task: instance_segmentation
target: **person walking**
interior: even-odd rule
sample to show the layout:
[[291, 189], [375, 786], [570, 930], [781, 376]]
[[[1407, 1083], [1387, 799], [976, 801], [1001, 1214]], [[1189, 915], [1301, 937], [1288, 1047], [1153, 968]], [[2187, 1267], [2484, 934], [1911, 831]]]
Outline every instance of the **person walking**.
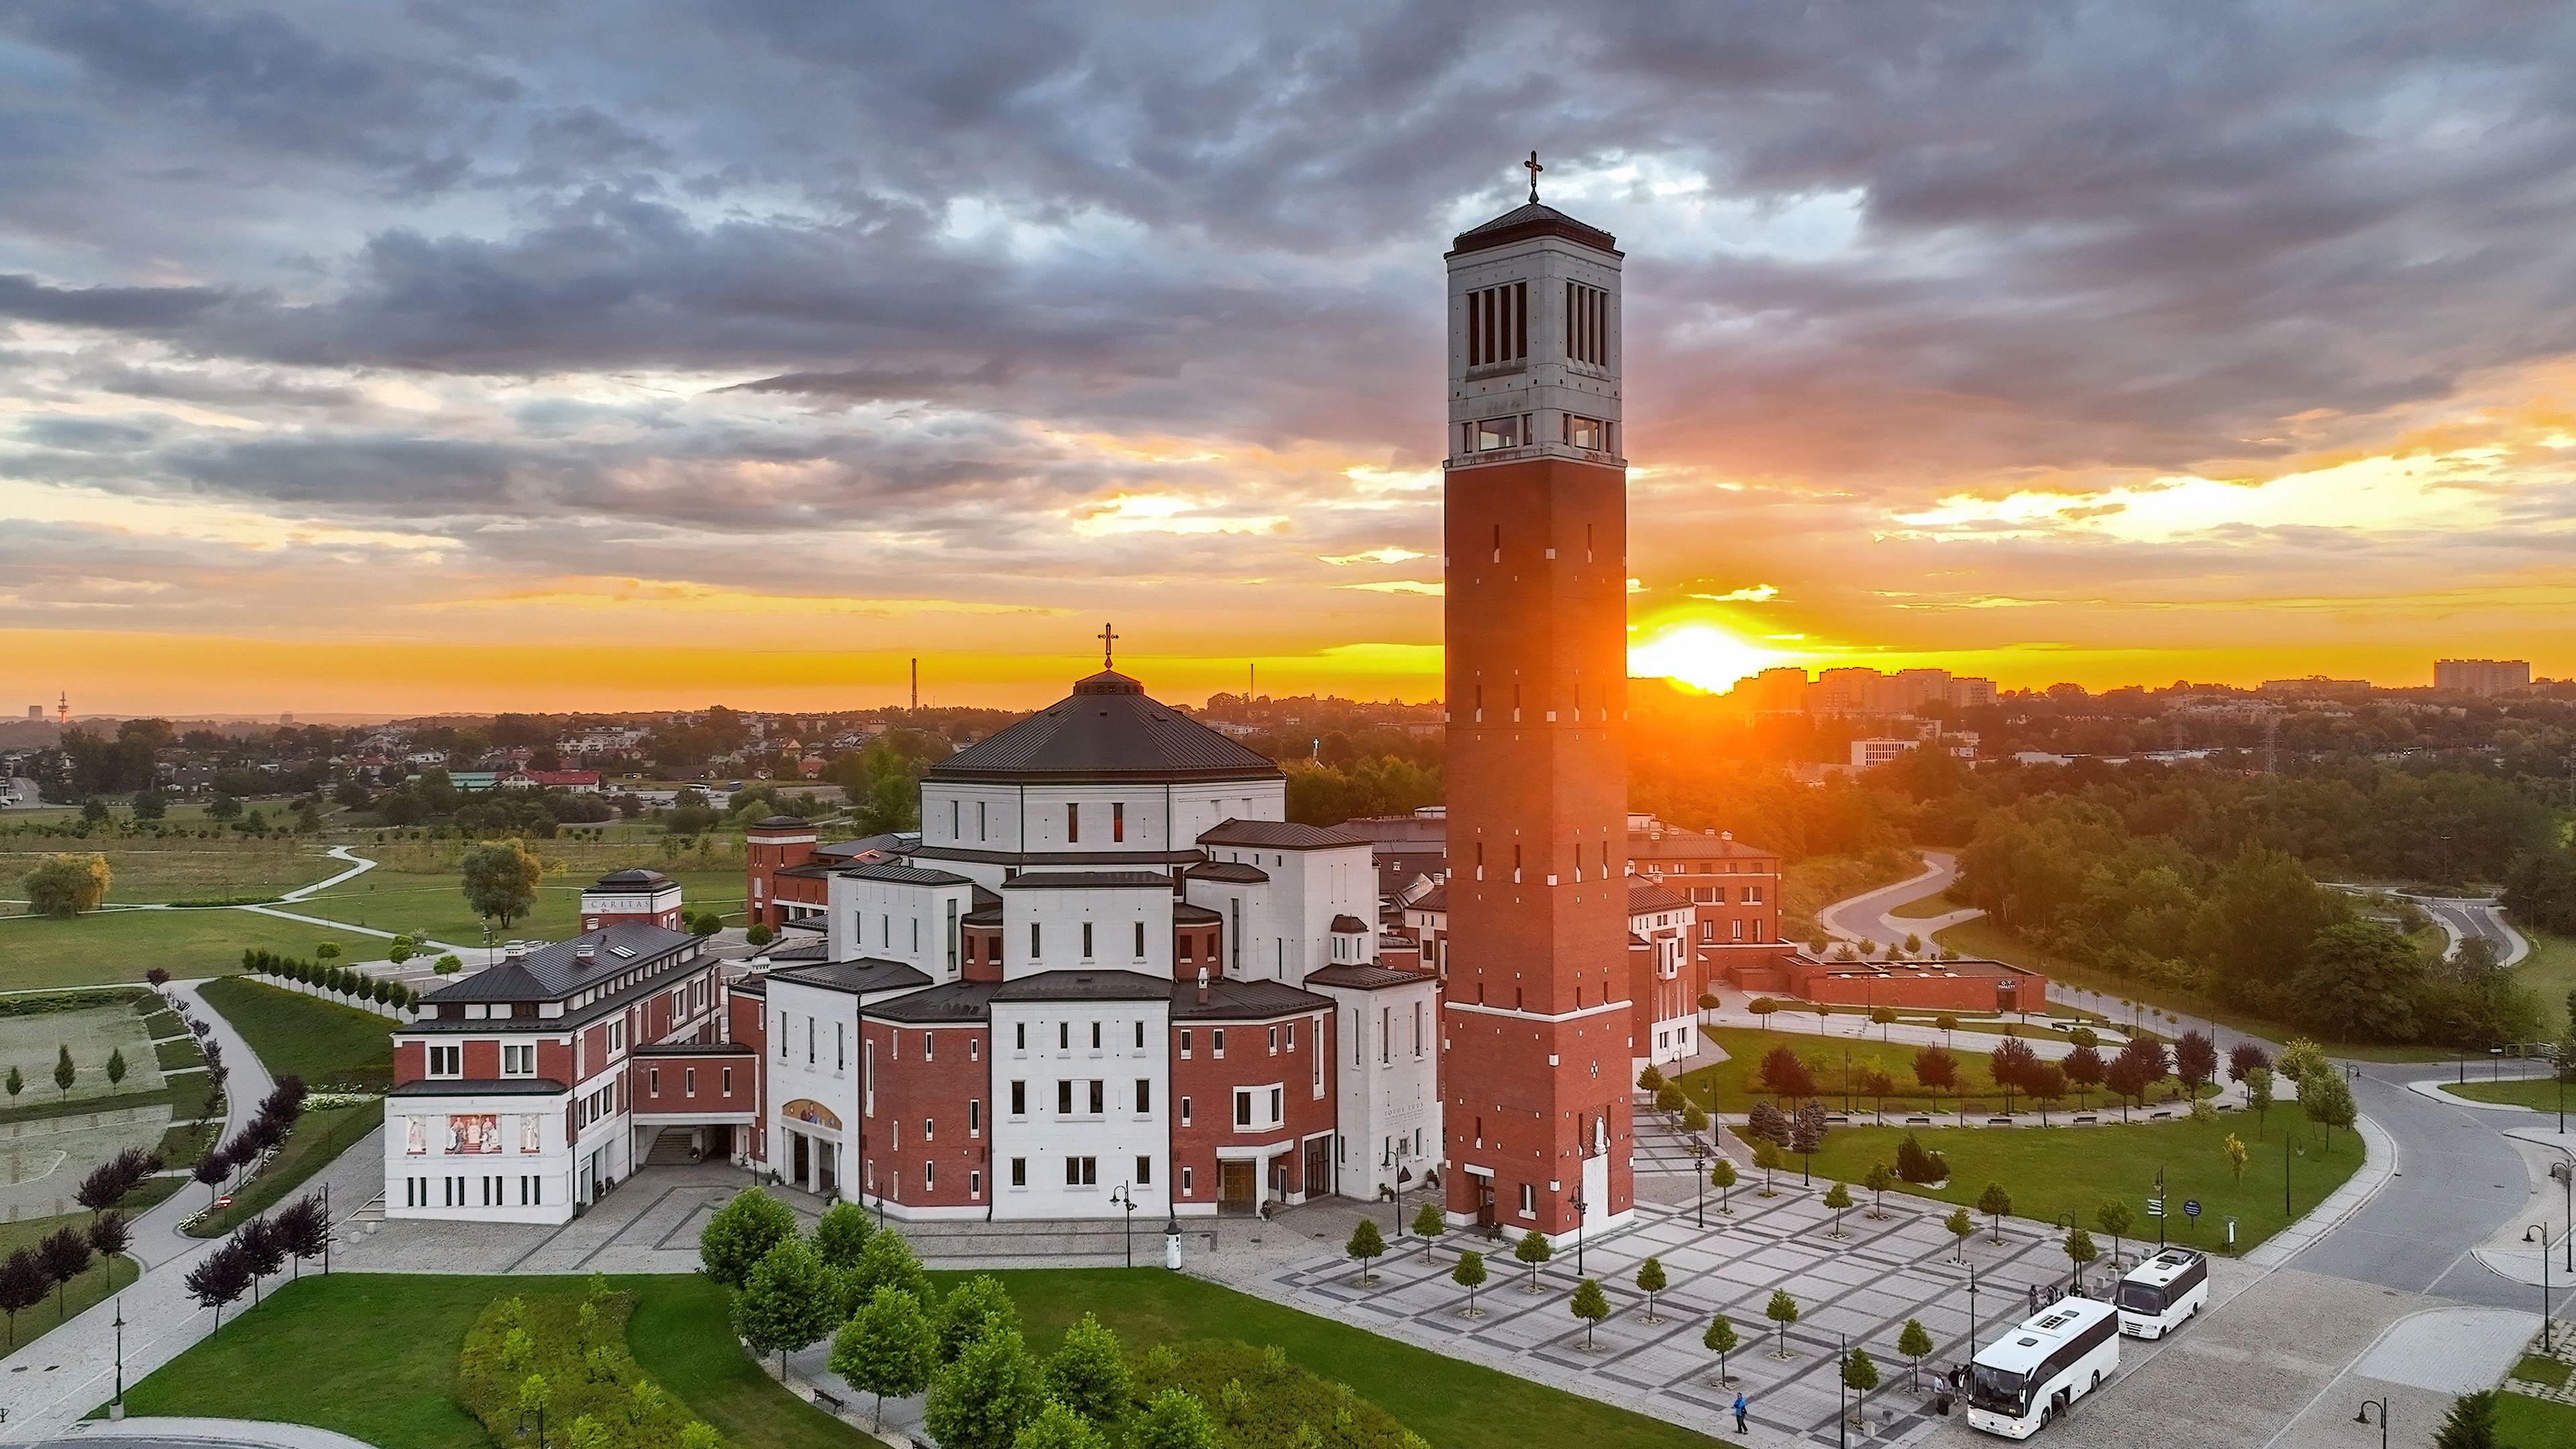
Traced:
[[1732, 1408], [1735, 1420], [1735, 1430], [1740, 1434], [1748, 1432], [1748, 1422], [1749, 1404], [1747, 1398], [1740, 1392], [1735, 1398]]

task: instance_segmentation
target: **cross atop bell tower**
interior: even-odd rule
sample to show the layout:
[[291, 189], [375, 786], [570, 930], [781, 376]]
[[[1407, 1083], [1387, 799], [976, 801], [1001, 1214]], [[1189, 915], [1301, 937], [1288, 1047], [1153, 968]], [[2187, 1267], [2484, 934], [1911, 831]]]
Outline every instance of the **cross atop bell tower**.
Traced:
[[1448, 256], [1450, 468], [1549, 455], [1619, 463], [1623, 403], [1620, 308], [1622, 255], [1613, 236], [1537, 201], [1537, 176], [1544, 169], [1534, 152], [1522, 166], [1530, 172], [1530, 202], [1458, 236]]
[[1114, 643], [1122, 636], [1117, 635], [1112, 625], [1105, 622], [1101, 633], [1096, 637], [1100, 638], [1104, 646], [1103, 665], [1104, 670], [1114, 669]]
[[1522, 165], [1530, 174], [1528, 202], [1534, 205], [1539, 202], [1538, 187], [1538, 177], [1546, 168], [1539, 162], [1537, 150], [1532, 150], [1528, 160]]

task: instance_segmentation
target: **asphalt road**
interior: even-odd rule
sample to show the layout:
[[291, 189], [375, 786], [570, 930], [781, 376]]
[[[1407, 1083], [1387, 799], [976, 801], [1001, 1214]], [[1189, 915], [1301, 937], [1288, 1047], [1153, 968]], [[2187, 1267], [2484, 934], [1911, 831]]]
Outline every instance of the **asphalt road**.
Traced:
[[2413, 898], [2429, 913], [2446, 923], [2462, 938], [2482, 937], [2493, 943], [2499, 962], [2509, 965], [2519, 961], [2529, 950], [2528, 942], [2504, 923], [2499, 907], [2492, 898], [2448, 898], [2420, 896]]

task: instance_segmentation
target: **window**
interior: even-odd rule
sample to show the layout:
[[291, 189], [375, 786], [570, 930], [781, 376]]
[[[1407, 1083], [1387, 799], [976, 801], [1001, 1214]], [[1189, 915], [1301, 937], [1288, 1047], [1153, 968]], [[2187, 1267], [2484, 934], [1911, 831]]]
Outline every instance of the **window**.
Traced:
[[733, 1075], [733, 1068], [728, 1066], [722, 1069], [722, 1090], [725, 1095], [731, 1096], [734, 1090]]
[[1017, 1117], [1027, 1115], [1026, 1092], [1026, 1081], [1016, 1080], [1009, 1083], [1009, 1104], [1010, 1115]]
[[1254, 1094], [1248, 1091], [1238, 1090], [1235, 1094], [1235, 1125], [1239, 1128], [1249, 1128], [1252, 1124]]
[[433, 1077], [461, 1077], [461, 1046], [453, 1044], [442, 1045], [434, 1044], [427, 1048], [428, 1061], [427, 1074]]
[[1146, 954], [1146, 935], [1144, 922], [1139, 921], [1134, 924], [1133, 956], [1141, 960]]
[[1081, 926], [1081, 958], [1086, 961], [1092, 959], [1094, 952], [1094, 942], [1093, 923], [1085, 921]]
[[697, 1094], [697, 1076], [695, 1067], [684, 1068], [683, 1077], [684, 1096], [692, 1098]]
[[1097, 1158], [1090, 1156], [1070, 1156], [1065, 1159], [1065, 1184], [1069, 1187], [1091, 1187], [1097, 1185]]
[[1269, 1118], [1274, 1124], [1284, 1120], [1283, 1087], [1272, 1086], [1268, 1091]]
[[978, 801], [978, 841], [986, 840], [987, 808], [987, 802]]
[[952, 798], [951, 805], [951, 840], [962, 840], [960, 814], [962, 807], [962, 802]]
[[1193, 1194], [1193, 1168], [1184, 1165], [1181, 1169], [1182, 1196], [1187, 1197]]
[[1192, 1037], [1192, 1031], [1188, 1029], [1182, 1029], [1179, 1034], [1179, 1054], [1182, 1059], [1187, 1060], [1193, 1058]]
[[1567, 358], [1597, 366], [1608, 366], [1607, 335], [1607, 292], [1601, 289], [1570, 281], [1566, 285], [1565, 337]]
[[1533, 1184], [1524, 1183], [1519, 1186], [1519, 1214], [1525, 1217], [1533, 1216], [1535, 1212], [1535, 1189]]
[[1743, 899], [1744, 904], [1762, 904], [1762, 888], [1758, 885], [1752, 885], [1744, 888]]
[[504, 1077], [526, 1077], [535, 1075], [536, 1050], [534, 1043], [524, 1044], [503, 1043], [501, 1054], [501, 1072]]
[[934, 1140], [935, 1128], [935, 1119], [925, 1117], [922, 1133], [922, 1141], [927, 1142]]
[[1212, 1046], [1212, 1057], [1222, 1059], [1225, 1052], [1225, 1040], [1226, 1034], [1224, 1029], [1220, 1028], [1211, 1030]]
[[1141, 1050], [1144, 1046], [1144, 1022], [1140, 1019], [1133, 1023], [1133, 1047]]
[[1152, 1110], [1152, 1083], [1150, 1079], [1140, 1078], [1135, 1080], [1135, 1112], [1140, 1115], [1149, 1114]]
[[1608, 425], [1597, 419], [1568, 414], [1564, 418], [1564, 442], [1575, 448], [1597, 451], [1607, 451]]
[[1480, 452], [1520, 447], [1529, 437], [1528, 414], [1514, 414], [1479, 420], [1467, 425], [1467, 452]]
[[1103, 1039], [1103, 1027], [1101, 1022], [1096, 1020], [1090, 1023], [1091, 1049], [1096, 1052], [1102, 1049]]
[[1277, 1055], [1279, 1048], [1279, 1030], [1275, 1025], [1267, 1029], [1267, 1049], [1269, 1055]]
[[661, 1091], [658, 1067], [648, 1067], [647, 1076], [647, 1095], [651, 1097], [658, 1097]]
[[1518, 884], [1522, 882], [1523, 860], [1523, 844], [1515, 843], [1513, 849], [1513, 883]]
[[981, 1099], [970, 1099], [968, 1104], [969, 1112], [969, 1138], [979, 1137], [982, 1125], [981, 1118]]
[[1080, 839], [1079, 808], [1078, 803], [1068, 802], [1066, 806], [1066, 839], [1068, 843], [1078, 843]]
[[980, 1062], [980, 1039], [970, 1036], [968, 1040], [970, 1062]]
[[789, 1049], [789, 1016], [785, 1011], [781, 1011], [778, 1035], [781, 1060], [787, 1060]]
[[1040, 922], [1031, 921], [1029, 929], [1029, 958], [1036, 961], [1042, 953], [1042, 939]]
[[1184, 1096], [1179, 1099], [1179, 1117], [1180, 1125], [1184, 1127], [1190, 1126], [1192, 1122], [1192, 1098]]
[[933, 1061], [934, 1034], [925, 1031], [922, 1035], [921, 1054], [924, 1061]]
[[1022, 1051], [1026, 1051], [1027, 1033], [1027, 1026], [1025, 1022], [1015, 1023], [1015, 1049]]
[[1105, 1115], [1105, 1081], [1095, 1079], [1089, 1081], [1087, 1094], [1088, 1110], [1089, 1115]]
[[923, 1165], [923, 1185], [925, 1192], [935, 1191], [935, 1163], [926, 1161]]
[[1465, 342], [1468, 366], [1473, 369], [1527, 358], [1527, 282], [1512, 282], [1465, 293], [1466, 313]]
[[982, 1175], [980, 1170], [972, 1170], [969, 1174], [970, 1199], [980, 1200], [982, 1189]]
[[1112, 803], [1112, 842], [1123, 842], [1125, 838], [1124, 825], [1124, 803]]
[[1150, 1186], [1152, 1182], [1152, 1157], [1139, 1154], [1135, 1159], [1134, 1183], [1138, 1186]]
[[1010, 1185], [1015, 1188], [1023, 1188], [1027, 1186], [1026, 1158], [1015, 1157], [1009, 1160]]
[[1073, 1102], [1074, 1082], [1069, 1079], [1060, 1079], [1056, 1082], [1057, 1094], [1057, 1105], [1056, 1110], [1059, 1115], [1071, 1115], [1074, 1109]]
[[1059, 1022], [1059, 1051], [1070, 1050], [1070, 1021]]

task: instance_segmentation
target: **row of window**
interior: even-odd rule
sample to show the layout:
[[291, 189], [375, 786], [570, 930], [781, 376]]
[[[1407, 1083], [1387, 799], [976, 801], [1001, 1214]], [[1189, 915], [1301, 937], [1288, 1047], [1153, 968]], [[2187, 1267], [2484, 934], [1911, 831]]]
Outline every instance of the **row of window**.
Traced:
[[[1231, 814], [1251, 818], [1254, 800], [1243, 798], [1239, 810], [1230, 810], [1223, 799], [1208, 800], [1210, 820], [1222, 820]], [[1124, 802], [1110, 802], [1110, 843], [1123, 843], [1127, 840]], [[1066, 802], [1066, 843], [1081, 843], [1082, 806], [1077, 802]], [[976, 840], [980, 843], [990, 843], [989, 801], [975, 801], [976, 813]], [[951, 798], [949, 833], [951, 841], [963, 842], [963, 801]]]
[[[1086, 921], [1079, 924], [1080, 958], [1088, 962], [1095, 958], [1095, 923]], [[1146, 924], [1142, 921], [1132, 922], [1132, 958], [1141, 961], [1147, 957]], [[1031, 961], [1039, 960], [1043, 953], [1043, 940], [1041, 923], [1033, 921], [1029, 923], [1028, 944], [1028, 956]]]
[[[1105, 1024], [1098, 1019], [1087, 1023], [1089, 1049], [1093, 1051], [1105, 1050]], [[1060, 1052], [1074, 1050], [1074, 1022], [1058, 1021], [1057, 1048]], [[1029, 1050], [1029, 1022], [1014, 1022], [1014, 1050], [1021, 1053]], [[1141, 1050], [1145, 1048], [1146, 1023], [1139, 1019], [1131, 1022], [1132, 1049]]]
[[[432, 1043], [426, 1047], [426, 1074], [434, 1078], [461, 1078], [463, 1074], [462, 1043]], [[536, 1047], [534, 1043], [517, 1043], [505, 1042], [500, 1044], [500, 1076], [505, 1077], [533, 1077], [536, 1073]]]
[[[1516, 841], [1512, 848], [1511, 882], [1516, 884], [1523, 883], [1524, 859], [1524, 846]], [[1485, 868], [1484, 843], [1480, 841], [1473, 845], [1473, 858], [1474, 880], [1483, 881]], [[1605, 879], [1610, 873], [1610, 855], [1607, 840], [1599, 843], [1598, 871]], [[1573, 879], [1579, 884], [1584, 878], [1583, 854], [1578, 843], [1572, 851]]]
[[[681, 1069], [683, 1098], [694, 1098], [698, 1091], [698, 1067], [688, 1066]], [[661, 1069], [657, 1066], [647, 1068], [647, 1083], [648, 1095], [657, 1098], [661, 1095]], [[721, 1076], [720, 1094], [729, 1098], [734, 1093], [734, 1070], [730, 1065], [719, 1068]]]
[[[1107, 1098], [1105, 1080], [1058, 1079], [1056, 1083], [1056, 1113], [1060, 1116], [1086, 1115], [1096, 1117], [1105, 1115]], [[1028, 1082], [1014, 1079], [1007, 1086], [1012, 1117], [1025, 1117], [1028, 1113]], [[1140, 1116], [1153, 1112], [1151, 1079], [1139, 1078], [1133, 1081], [1133, 1111]]]
[[[444, 1207], [448, 1208], [509, 1206], [510, 1181], [507, 1175], [483, 1175], [477, 1178], [460, 1175], [432, 1178], [424, 1176], [404, 1178], [404, 1205], [409, 1208]], [[522, 1174], [516, 1178], [516, 1206], [540, 1206], [544, 1204], [544, 1176]], [[432, 1181], [437, 1182], [436, 1196], [439, 1201], [433, 1202]], [[479, 1203], [473, 1200], [479, 1190]]]
[[1527, 358], [1527, 283], [1514, 282], [1468, 292], [1465, 296], [1466, 315], [1465, 340], [1468, 367], [1474, 368]]
[[[1534, 414], [1520, 413], [1476, 420], [1462, 425], [1462, 452], [1473, 453], [1516, 448], [1537, 443]], [[1562, 442], [1571, 447], [1597, 452], [1613, 452], [1613, 425], [1609, 421], [1567, 413], [1560, 415]]]

